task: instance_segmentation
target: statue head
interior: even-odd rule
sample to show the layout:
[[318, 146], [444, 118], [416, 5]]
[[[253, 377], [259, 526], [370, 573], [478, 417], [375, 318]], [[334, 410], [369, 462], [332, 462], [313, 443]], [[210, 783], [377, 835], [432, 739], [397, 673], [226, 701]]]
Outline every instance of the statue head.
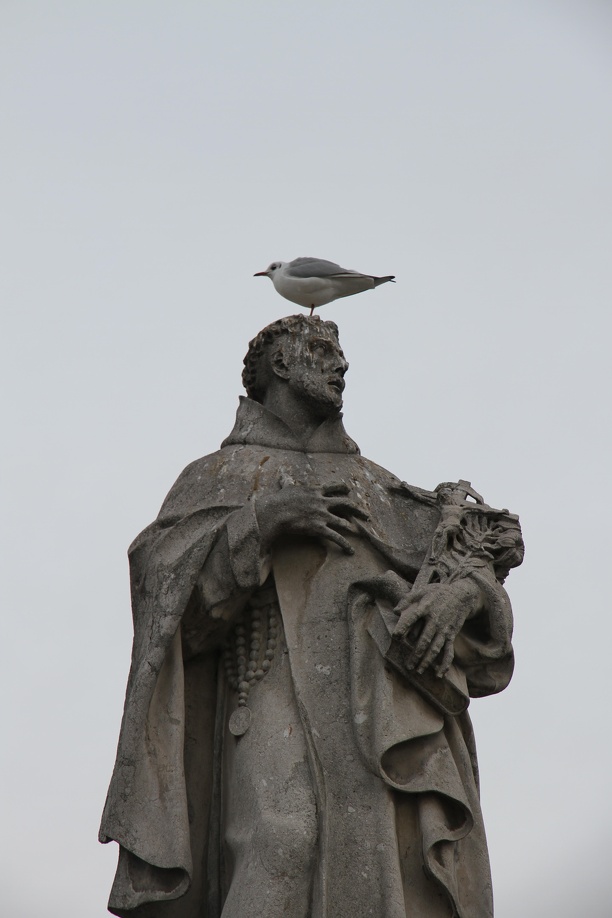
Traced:
[[317, 406], [321, 414], [329, 414], [339, 411], [342, 406], [343, 378], [348, 366], [339, 343], [337, 325], [330, 321], [324, 321], [317, 316], [308, 316], [299, 314], [282, 318], [266, 327], [250, 342], [248, 351], [244, 360], [243, 383], [250, 398], [263, 404], [270, 386], [279, 386], [279, 379], [311, 407]]

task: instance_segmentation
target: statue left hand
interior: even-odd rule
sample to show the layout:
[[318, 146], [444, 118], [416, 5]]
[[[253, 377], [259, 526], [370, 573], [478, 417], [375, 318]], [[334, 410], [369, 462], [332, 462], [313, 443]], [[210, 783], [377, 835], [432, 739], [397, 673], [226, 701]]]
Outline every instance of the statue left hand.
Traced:
[[429, 585], [426, 589], [411, 593], [397, 604], [395, 612], [401, 614], [394, 635], [406, 636], [417, 622], [422, 620], [422, 628], [408, 661], [408, 667], [422, 674], [441, 654], [441, 659], [434, 668], [437, 676], [442, 677], [448, 670], [454, 658], [454, 642], [465, 621], [479, 611], [483, 604], [482, 594], [477, 584], [469, 579], [453, 581], [455, 582]]

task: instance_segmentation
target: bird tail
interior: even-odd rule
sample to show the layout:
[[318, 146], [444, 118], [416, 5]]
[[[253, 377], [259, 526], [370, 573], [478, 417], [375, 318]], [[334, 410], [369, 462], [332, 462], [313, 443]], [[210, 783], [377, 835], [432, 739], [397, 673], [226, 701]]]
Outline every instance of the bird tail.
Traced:
[[374, 288], [384, 283], [389, 282], [395, 282], [395, 276], [389, 276], [379, 277], [373, 276], [374, 284]]

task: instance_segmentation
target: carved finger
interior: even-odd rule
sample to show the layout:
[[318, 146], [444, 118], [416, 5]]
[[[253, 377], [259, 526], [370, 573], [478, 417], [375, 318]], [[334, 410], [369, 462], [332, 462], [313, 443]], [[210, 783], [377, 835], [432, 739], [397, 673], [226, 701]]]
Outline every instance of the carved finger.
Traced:
[[328, 497], [343, 495], [349, 495], [351, 488], [344, 482], [331, 482], [321, 486], [321, 492], [323, 496]]
[[365, 521], [369, 520], [369, 515], [355, 503], [351, 501], [337, 500], [332, 500], [327, 505], [327, 509], [336, 515], [345, 515], [352, 516]]
[[428, 619], [420, 636], [417, 641], [413, 651], [409, 658], [408, 662], [409, 668], [415, 668], [420, 662], [427, 649], [430, 645], [436, 632], [436, 624], [432, 619]]
[[411, 606], [417, 606], [422, 598], [426, 595], [426, 591], [422, 589], [415, 589], [413, 588], [408, 595], [403, 596], [397, 603], [394, 608], [394, 612], [398, 615], [400, 615]]
[[419, 606], [415, 603], [406, 604], [403, 599], [395, 608], [394, 610], [400, 617], [395, 629], [394, 633], [400, 637], [405, 636], [421, 617], [423, 613], [419, 610]]
[[349, 533], [357, 536], [359, 533], [355, 523], [342, 517], [337, 517], [331, 514], [329, 519], [326, 519], [325, 524], [328, 528], [341, 532]]
[[436, 668], [436, 675], [441, 678], [447, 673], [454, 658], [454, 639], [450, 638], [446, 640], [446, 642], [442, 659]]
[[348, 541], [338, 532], [324, 524], [321, 524], [320, 529], [317, 525], [318, 534], [324, 539], [336, 543], [346, 554], [354, 554], [354, 549]]
[[445, 644], [445, 636], [441, 633], [439, 631], [423, 656], [417, 668], [417, 672], [421, 674], [424, 672], [437, 657]]
[[353, 555], [355, 552], [355, 550], [348, 541], [338, 534], [332, 534], [335, 532], [332, 530], [328, 530], [327, 539], [339, 545], [343, 550], [346, 554]]
[[331, 525], [348, 528], [354, 531], [356, 526], [355, 522], [349, 518], [344, 516], [338, 515], [331, 511], [329, 508], [325, 508], [322, 514], [325, 520], [326, 525]]

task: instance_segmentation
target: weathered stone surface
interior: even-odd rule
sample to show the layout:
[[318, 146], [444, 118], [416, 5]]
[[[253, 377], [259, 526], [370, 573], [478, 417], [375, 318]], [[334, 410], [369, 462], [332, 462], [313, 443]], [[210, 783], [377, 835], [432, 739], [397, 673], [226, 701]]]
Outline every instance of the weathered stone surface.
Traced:
[[249, 398], [241, 400], [234, 429], [219, 451], [189, 465], [170, 492], [156, 521], [135, 540], [130, 550], [135, 638], [117, 761], [102, 821], [100, 840], [120, 842], [119, 866], [109, 905], [114, 914], [139, 918], [243, 918], [261, 915], [270, 918], [451, 918], [491, 918], [492, 902], [487, 852], [478, 794], [476, 755], [467, 708], [469, 698], [501, 691], [512, 677], [511, 609], [502, 584], [508, 570], [523, 559], [518, 518], [486, 506], [466, 482], [443, 484], [434, 493], [409, 486], [361, 456], [344, 429], [340, 414], [346, 362], [338, 344], [335, 324], [297, 315], [270, 325], [251, 343], [243, 374]]

